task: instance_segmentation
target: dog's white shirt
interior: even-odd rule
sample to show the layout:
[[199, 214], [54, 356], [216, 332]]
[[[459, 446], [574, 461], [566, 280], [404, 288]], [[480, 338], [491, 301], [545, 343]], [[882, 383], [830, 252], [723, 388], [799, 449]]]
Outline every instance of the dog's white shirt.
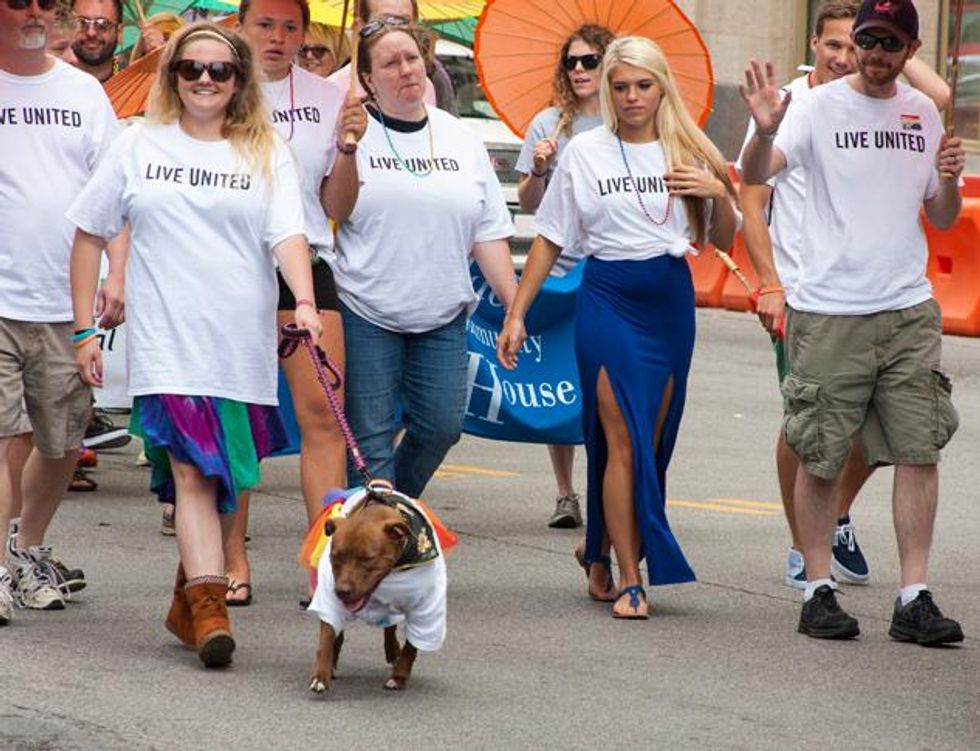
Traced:
[[[447, 582], [445, 559], [442, 553], [432, 562], [419, 565], [407, 570], [390, 572], [381, 582], [364, 607], [358, 613], [351, 613], [336, 596], [330, 556], [332, 542], [328, 544], [319, 562], [317, 586], [308, 611], [330, 625], [338, 635], [348, 623], [358, 619], [381, 628], [405, 622], [405, 638], [421, 652], [435, 652], [441, 647], [445, 639], [447, 604], [446, 600]], [[349, 510], [361, 500], [362, 494], [355, 494], [345, 502], [342, 515], [346, 516]]]

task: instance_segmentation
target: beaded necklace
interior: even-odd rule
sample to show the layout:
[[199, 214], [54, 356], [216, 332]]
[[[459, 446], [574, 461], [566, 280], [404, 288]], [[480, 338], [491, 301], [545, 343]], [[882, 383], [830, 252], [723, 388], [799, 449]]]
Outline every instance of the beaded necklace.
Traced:
[[398, 164], [406, 171], [413, 176], [420, 179], [428, 177], [433, 173], [434, 167], [434, 146], [431, 122], [431, 117], [426, 117], [426, 126], [428, 131], [429, 151], [429, 159], [428, 170], [424, 172], [418, 172], [411, 168], [404, 160], [398, 152], [391, 138], [382, 110], [379, 105], [377, 110], [385, 135], [388, 145]]
[[666, 224], [669, 219], [671, 212], [673, 196], [668, 194], [666, 212], [661, 220], [658, 220], [652, 216], [645, 205], [632, 172], [621, 136], [617, 132], [617, 137], [622, 158], [624, 164], [640, 208], [649, 221], [658, 226], [662, 226]]

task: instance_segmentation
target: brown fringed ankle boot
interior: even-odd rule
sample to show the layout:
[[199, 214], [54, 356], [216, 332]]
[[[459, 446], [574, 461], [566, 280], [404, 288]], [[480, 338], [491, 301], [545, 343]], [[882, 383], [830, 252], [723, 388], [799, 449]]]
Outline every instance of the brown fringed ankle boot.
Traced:
[[235, 645], [231, 632], [226, 601], [227, 581], [224, 577], [214, 576], [201, 576], [188, 582], [185, 589], [192, 617], [195, 646], [202, 662], [208, 667], [219, 667], [230, 664]]
[[190, 648], [195, 648], [195, 637], [192, 616], [185, 589], [187, 581], [182, 562], [178, 566], [171, 605], [164, 626], [172, 633], [179, 638], [184, 645]]

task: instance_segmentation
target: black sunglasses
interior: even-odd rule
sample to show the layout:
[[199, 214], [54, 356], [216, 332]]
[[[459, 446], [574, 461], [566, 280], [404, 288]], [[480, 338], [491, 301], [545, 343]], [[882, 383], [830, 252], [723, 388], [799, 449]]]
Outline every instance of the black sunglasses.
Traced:
[[174, 62], [170, 69], [186, 81], [195, 81], [201, 78], [206, 70], [211, 80], [218, 83], [225, 82], [240, 72], [236, 64], [228, 62], [210, 62], [206, 63], [189, 59], [185, 59]]
[[576, 56], [572, 55], [567, 55], [563, 60], [563, 66], [566, 71], [573, 71], [580, 62], [584, 70], [594, 70], [599, 67], [602, 61], [602, 55], [592, 53], [590, 54]]
[[907, 44], [898, 37], [894, 35], [890, 35], [881, 37], [865, 32], [860, 32], [854, 35], [854, 41], [857, 46], [864, 50], [869, 51], [874, 49], [879, 43], [885, 52], [892, 53], [898, 52], [906, 48]]
[[37, 4], [38, 8], [43, 11], [49, 11], [55, 8], [58, 0], [5, 0], [9, 9], [17, 11], [26, 9], [30, 6], [32, 1]]
[[329, 47], [322, 45], [305, 45], [305, 44], [299, 47], [298, 53], [299, 57], [307, 57], [311, 56], [318, 60], [322, 60], [329, 51]]

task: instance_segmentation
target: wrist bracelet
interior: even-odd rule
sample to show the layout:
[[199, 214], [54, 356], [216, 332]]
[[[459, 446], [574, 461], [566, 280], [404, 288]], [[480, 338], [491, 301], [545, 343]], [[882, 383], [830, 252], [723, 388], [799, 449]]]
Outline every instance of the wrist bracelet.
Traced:
[[766, 142], [773, 142], [778, 134], [778, 129], [770, 133], [765, 132], [757, 130], [756, 134], [759, 139]]
[[531, 174], [533, 176], [539, 178], [543, 178], [547, 176], [548, 174], [548, 170], [546, 170], [542, 172], [539, 172], [535, 171], [532, 167]]
[[295, 301], [297, 310], [300, 306], [308, 306], [312, 308], [316, 309], [316, 305], [312, 300], [306, 299], [299, 299]]
[[73, 342], [78, 342], [88, 338], [97, 334], [97, 330], [93, 327], [87, 327], [89, 328], [80, 329], [75, 331], [73, 337]]
[[97, 340], [97, 335], [93, 333], [82, 339], [77, 340], [73, 342], [74, 349], [80, 349], [87, 345], [88, 343]]
[[352, 155], [356, 153], [358, 146], [357, 141], [349, 144], [342, 142], [337, 141], [336, 146], [338, 152], [347, 155]]
[[784, 293], [784, 288], [781, 286], [773, 286], [771, 287], [763, 287], [758, 290], [759, 296], [768, 295], [766, 294]]

